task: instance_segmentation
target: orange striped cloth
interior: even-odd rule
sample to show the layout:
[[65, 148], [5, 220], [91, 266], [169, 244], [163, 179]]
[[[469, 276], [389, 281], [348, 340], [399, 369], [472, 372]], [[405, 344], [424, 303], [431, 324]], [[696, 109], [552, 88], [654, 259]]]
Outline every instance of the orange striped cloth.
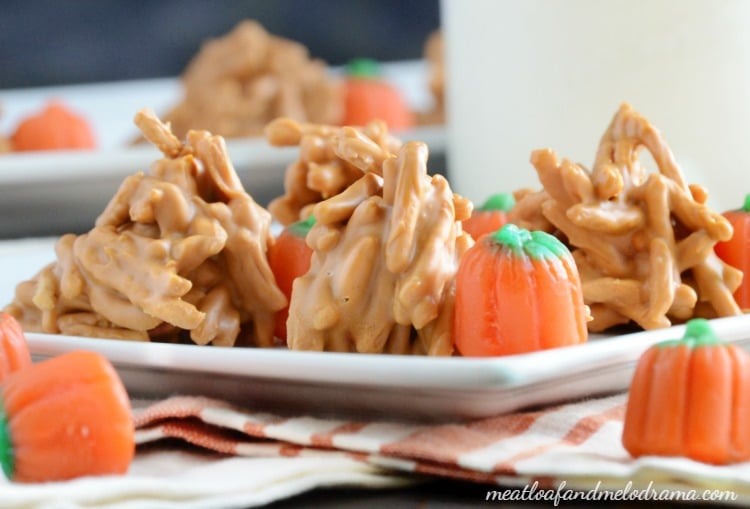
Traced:
[[618, 395], [575, 402], [547, 408], [467, 422], [434, 425], [326, 419], [309, 416], [286, 417], [239, 408], [221, 401], [195, 397], [175, 397], [134, 410], [138, 444], [144, 444], [168, 438], [178, 439], [203, 448], [229, 455], [255, 457], [344, 457], [402, 473], [428, 474], [485, 483], [519, 486], [535, 483], [546, 486], [559, 486], [562, 481], [571, 489], [622, 489], [627, 482], [670, 489], [731, 487], [747, 502], [742, 493], [750, 490], [750, 464], [721, 467], [700, 464], [683, 458], [631, 458], [621, 445], [622, 423], [627, 395]]

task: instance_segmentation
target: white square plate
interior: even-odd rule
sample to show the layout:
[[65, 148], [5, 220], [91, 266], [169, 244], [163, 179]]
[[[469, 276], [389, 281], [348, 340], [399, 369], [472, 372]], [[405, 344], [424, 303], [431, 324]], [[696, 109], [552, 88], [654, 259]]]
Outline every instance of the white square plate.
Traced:
[[[99, 351], [115, 365], [132, 397], [159, 398], [176, 394], [208, 396], [228, 400], [250, 408], [259, 408], [281, 413], [308, 414], [339, 417], [429, 421], [452, 421], [488, 417], [520, 409], [625, 390], [629, 385], [635, 363], [643, 351], [656, 342], [682, 337], [684, 326], [589, 340], [587, 344], [520, 355], [491, 358], [436, 358], [413, 356], [288, 351], [284, 349], [230, 348], [134, 342], [37, 334], [27, 334], [32, 352], [40, 358], [78, 349]], [[712, 320], [716, 333], [729, 342], [750, 346], [750, 315]]]
[[[491, 358], [431, 358], [427, 357], [306, 352], [275, 349], [231, 348], [134, 342], [30, 333], [27, 337], [33, 354], [39, 359], [78, 349], [98, 351], [110, 359], [120, 374], [132, 397], [161, 398], [174, 394], [201, 395], [228, 400], [245, 406], [285, 413], [422, 421], [450, 421], [488, 417], [524, 408], [627, 390], [636, 361], [645, 349], [657, 342], [682, 337], [684, 325], [615, 336], [593, 336], [587, 344], [520, 355]], [[54, 260], [53, 238], [0, 242], [0, 303], [10, 303], [16, 283], [31, 277], [48, 262]], [[723, 340], [750, 347], [750, 315], [711, 320], [715, 330]]]

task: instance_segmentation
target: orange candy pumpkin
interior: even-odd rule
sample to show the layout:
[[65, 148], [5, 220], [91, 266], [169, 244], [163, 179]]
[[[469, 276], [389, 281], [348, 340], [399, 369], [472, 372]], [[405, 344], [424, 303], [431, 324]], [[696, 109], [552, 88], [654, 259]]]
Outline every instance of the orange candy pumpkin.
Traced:
[[482, 237], [462, 257], [456, 277], [456, 296], [454, 313], [454, 342], [459, 354], [466, 356], [497, 356], [522, 353], [582, 343], [587, 340], [588, 309], [583, 300], [580, 278], [572, 256], [566, 247], [555, 237], [542, 231], [529, 231], [509, 223], [496, 232]]
[[34, 364], [7, 377], [0, 388], [0, 464], [8, 479], [20, 482], [39, 482], [63, 480], [86, 476], [126, 473], [135, 452], [134, 429], [128, 396], [116, 372], [106, 358], [95, 352], [75, 351]]
[[697, 461], [713, 464], [729, 464], [750, 459], [750, 356], [738, 346], [720, 342], [706, 319], [693, 319], [688, 322], [682, 339], [659, 343], [646, 350], [639, 359], [631, 384], [624, 423], [622, 444], [633, 457], [648, 455], [687, 457]]
[[747, 194], [742, 208], [728, 211], [723, 214], [733, 227], [733, 234], [730, 240], [717, 243], [715, 247], [716, 255], [726, 263], [742, 271], [744, 275], [742, 283], [735, 291], [734, 298], [740, 308], [744, 310], [750, 310], [750, 194]]
[[342, 125], [363, 126], [376, 119], [384, 121], [390, 130], [405, 130], [414, 126], [414, 115], [401, 93], [397, 88], [380, 77], [379, 66], [375, 61], [367, 59], [358, 59], [351, 62], [347, 67], [347, 74], [344, 80], [344, 113]]
[[90, 126], [86, 119], [70, 110], [60, 102], [52, 102], [40, 113], [27, 117], [19, 123], [11, 137], [12, 150], [21, 151], [53, 150], [74, 149], [93, 149], [96, 145], [95, 139]]
[[[312, 249], [307, 245], [306, 240], [307, 235], [314, 223], [314, 217], [310, 215], [308, 219], [294, 223], [285, 227], [268, 250], [268, 260], [277, 285], [287, 298], [288, 303], [291, 299], [292, 288], [294, 280], [308, 272], [311, 263]], [[275, 336], [285, 341], [287, 337], [286, 323], [289, 311], [289, 305], [277, 312], [275, 318]]]
[[474, 239], [478, 239], [482, 236], [496, 231], [506, 224], [508, 212], [512, 209], [515, 203], [513, 195], [509, 193], [499, 193], [491, 196], [485, 201], [483, 205], [473, 210], [471, 216], [462, 223], [464, 231], [470, 234]]
[[13, 316], [7, 313], [0, 313], [0, 383], [8, 376], [12, 373], [25, 368], [32, 364], [32, 360], [25, 336], [20, 324]]

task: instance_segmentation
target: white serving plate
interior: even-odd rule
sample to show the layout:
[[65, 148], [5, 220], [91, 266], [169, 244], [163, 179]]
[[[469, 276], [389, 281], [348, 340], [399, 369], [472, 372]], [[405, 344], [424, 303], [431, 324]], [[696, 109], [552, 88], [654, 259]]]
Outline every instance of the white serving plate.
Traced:
[[[126, 148], [115, 148], [91, 152], [71, 151], [42, 152], [34, 154], [0, 155], [0, 238], [47, 235], [87, 231], [115, 193], [124, 178], [139, 171], [147, 172], [154, 161], [162, 158], [161, 153], [151, 145]], [[230, 158], [246, 190], [260, 204], [265, 206], [275, 197], [283, 194], [283, 178], [285, 167], [297, 158], [298, 150], [294, 147], [272, 147], [261, 138], [240, 140], [227, 140], [227, 147]], [[424, 141], [431, 150], [430, 173], [445, 173], [445, 135], [442, 127], [428, 126], [399, 133], [400, 139]]]
[[[39, 334], [27, 334], [32, 352], [39, 359], [78, 349], [99, 351], [114, 363], [132, 397], [159, 398], [175, 394], [205, 395], [278, 412], [399, 420], [446, 421], [482, 418], [540, 405], [625, 390], [629, 385], [635, 363], [645, 349], [659, 341], [681, 337], [685, 326], [608, 337], [594, 336], [587, 344], [521, 355], [492, 358], [436, 358], [404, 356], [301, 352], [278, 349], [228, 348], [134, 342]], [[54, 238], [0, 242], [0, 306], [11, 301], [15, 284], [31, 277], [44, 265], [54, 259]], [[728, 341], [750, 348], [750, 315], [712, 320], [717, 335]]]
[[[152, 145], [140, 145], [131, 147], [111, 148], [94, 151], [66, 151], [26, 152], [8, 155], [0, 155], [0, 186], [24, 184], [40, 185], [61, 180], [83, 181], [110, 177], [121, 179], [138, 171], [148, 171], [152, 163], [164, 156]], [[264, 173], [272, 172], [274, 176], [297, 157], [299, 150], [295, 147], [276, 147], [269, 145], [263, 137], [245, 139], [228, 139], [226, 143], [230, 159], [238, 173], [252, 185], [254, 179], [264, 178]], [[425, 142], [433, 153], [442, 153], [445, 149], [445, 133], [442, 126], [424, 126], [396, 133], [397, 137], [405, 141], [413, 140]]]
[[[59, 151], [0, 154], [0, 237], [17, 237], [27, 235], [50, 235], [68, 231], [87, 231], [125, 177], [140, 171], [147, 171], [153, 162], [163, 156], [151, 145], [134, 146], [130, 143], [139, 134], [132, 121], [138, 109], [148, 107], [159, 113], [167, 112], [179, 99], [182, 89], [177, 78], [159, 79], [8, 90], [0, 90], [0, 132], [8, 134], [21, 118], [39, 110], [51, 99], [59, 98], [90, 121], [98, 140], [98, 149], [91, 151]], [[229, 156], [248, 191], [262, 206], [282, 193], [284, 168], [295, 159], [298, 152], [295, 148], [271, 147], [263, 137], [227, 140]], [[413, 108], [423, 111], [431, 107], [431, 101], [427, 86], [427, 69], [423, 61], [383, 63], [383, 74], [401, 89]], [[393, 134], [404, 140], [424, 141], [431, 150], [431, 173], [445, 172], [445, 134], [442, 126], [425, 126]]]
[[[160, 398], [177, 394], [216, 397], [248, 407], [281, 413], [312, 414], [321, 416], [440, 422], [484, 418], [527, 408], [579, 398], [606, 394], [627, 389], [637, 359], [645, 349], [657, 342], [681, 337], [684, 325], [670, 328], [590, 340], [587, 344], [520, 355], [490, 358], [436, 358], [413, 356], [290, 351], [285, 349], [228, 348], [148, 343], [37, 334], [27, 334], [33, 355], [43, 358], [78, 349], [99, 351], [114, 364], [133, 398]], [[712, 320], [719, 337], [746, 347], [750, 344], [750, 315]]]

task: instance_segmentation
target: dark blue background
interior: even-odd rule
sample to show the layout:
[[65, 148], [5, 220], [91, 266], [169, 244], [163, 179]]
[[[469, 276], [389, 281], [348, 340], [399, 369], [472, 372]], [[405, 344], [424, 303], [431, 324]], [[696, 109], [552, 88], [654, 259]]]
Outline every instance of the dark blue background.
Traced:
[[180, 73], [205, 40], [228, 33], [241, 19], [256, 19], [271, 33], [298, 41], [308, 46], [312, 56], [323, 59], [332, 65], [340, 65], [355, 57], [368, 57], [380, 60], [396, 60], [421, 58], [425, 41], [430, 32], [439, 27], [439, 0], [252, 0], [237, 1], [179, 0], [146, 1], [66, 0], [1, 0], [0, 5], [0, 88], [8, 88], [173, 76]]

